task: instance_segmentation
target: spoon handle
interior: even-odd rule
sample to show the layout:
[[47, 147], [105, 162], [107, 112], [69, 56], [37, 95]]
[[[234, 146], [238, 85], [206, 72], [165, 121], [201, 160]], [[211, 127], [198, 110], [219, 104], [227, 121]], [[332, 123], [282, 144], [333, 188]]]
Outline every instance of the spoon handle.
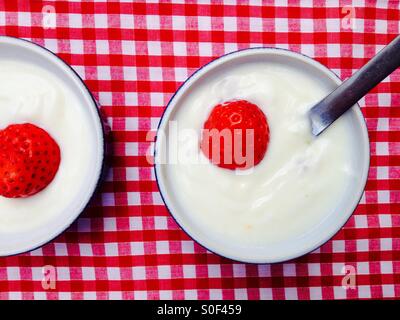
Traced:
[[373, 88], [400, 66], [400, 34], [388, 45], [384, 48], [351, 77], [342, 84], [334, 91], [322, 100], [311, 109], [309, 114], [311, 121], [313, 134], [317, 136], [346, 111], [354, 105]]

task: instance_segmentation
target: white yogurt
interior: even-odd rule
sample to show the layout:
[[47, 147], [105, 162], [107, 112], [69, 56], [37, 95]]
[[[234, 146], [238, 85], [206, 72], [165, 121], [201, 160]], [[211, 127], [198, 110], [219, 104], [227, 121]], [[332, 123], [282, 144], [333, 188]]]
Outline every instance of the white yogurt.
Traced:
[[[267, 116], [271, 133], [269, 146], [264, 160], [247, 174], [238, 175], [233, 171], [220, 168], [210, 163], [198, 148], [198, 139], [194, 145], [192, 140], [179, 141], [179, 149], [194, 150], [192, 156], [200, 158], [205, 164], [181, 163], [167, 165], [166, 175], [180, 208], [191, 221], [195, 221], [204, 234], [215, 235], [227, 242], [235, 243], [239, 246], [262, 246], [301, 237], [306, 233], [317, 227], [337, 206], [338, 201], [344, 197], [355, 171], [352, 156], [351, 128], [341, 119], [316, 140], [312, 135], [306, 113], [309, 108], [328, 93], [329, 89], [307, 74], [293, 67], [273, 63], [255, 61], [235, 65], [198, 82], [181, 101], [181, 105], [173, 119], [177, 121], [180, 133], [185, 129], [194, 129], [199, 133], [212, 108], [219, 103], [234, 99], [245, 99], [259, 106]], [[170, 129], [171, 141], [177, 138], [177, 133]]]
[[0, 233], [3, 237], [6, 233], [17, 233], [32, 230], [40, 226], [46, 225], [47, 221], [53, 219], [68, 206], [72, 199], [76, 198], [90, 165], [94, 163], [94, 137], [88, 125], [89, 120], [76, 96], [54, 76], [42, 68], [13, 61], [0, 61], [0, 129], [5, 129], [8, 125], [28, 122], [43, 128], [54, 138], [60, 147], [61, 153], [61, 163], [56, 176], [47, 188], [35, 195], [27, 198], [15, 199], [9, 199], [0, 196]]

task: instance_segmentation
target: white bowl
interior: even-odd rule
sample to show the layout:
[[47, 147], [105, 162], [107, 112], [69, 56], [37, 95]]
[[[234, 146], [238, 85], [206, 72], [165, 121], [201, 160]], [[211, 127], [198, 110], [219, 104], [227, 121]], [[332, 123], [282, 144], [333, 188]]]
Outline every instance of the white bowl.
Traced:
[[[170, 185], [175, 182], [169, 181], [167, 172], [168, 164], [156, 163], [155, 168], [156, 177], [161, 195], [171, 214], [184, 231], [196, 241], [207, 249], [222, 256], [242, 262], [257, 263], [273, 263], [285, 261], [301, 256], [314, 250], [326, 242], [337, 233], [349, 218], [360, 201], [368, 177], [370, 155], [368, 134], [364, 118], [357, 104], [342, 117], [351, 122], [352, 132], [354, 140], [358, 142], [354, 154], [355, 160], [358, 165], [358, 170], [350, 188], [353, 192], [344, 199], [338, 199], [338, 205], [334, 213], [327, 216], [318, 228], [314, 228], [307, 234], [293, 242], [288, 242], [266, 247], [260, 247], [244, 248], [234, 244], [222, 243], [202, 229], [191, 218], [190, 212], [183, 212], [182, 206], [179, 205], [179, 196], [173, 194]], [[173, 120], [177, 111], [181, 106], [180, 102], [186, 96], [199, 80], [212, 75], [228, 65], [238, 64], [255, 59], [263, 59], [270, 62], [276, 62], [293, 66], [324, 83], [330, 90], [334, 90], [342, 81], [330, 70], [316, 61], [306, 56], [286, 50], [271, 48], [254, 48], [235, 52], [225, 55], [201, 68], [188, 79], [177, 91], [169, 103], [160, 121], [159, 132], [163, 132], [167, 137], [166, 139], [157, 139], [155, 145], [155, 154], [156, 158], [164, 159], [167, 151], [168, 131], [168, 122]]]
[[72, 224], [82, 212], [88, 204], [94, 193], [100, 179], [104, 163], [104, 155], [105, 145], [103, 125], [96, 102], [90, 92], [81, 79], [73, 69], [57, 56], [48, 50], [38, 45], [28, 41], [16, 38], [0, 36], [0, 60], [4, 59], [31, 64], [42, 68], [49, 72], [60, 80], [62, 84], [69, 88], [74, 95], [78, 98], [84, 111], [88, 116], [90, 129], [94, 131], [96, 154], [92, 157], [95, 159], [93, 164], [88, 171], [81, 174], [85, 175], [84, 184], [76, 186], [80, 191], [78, 196], [71, 200], [70, 205], [66, 208], [62, 208], [62, 212], [43, 225], [27, 232], [21, 232], [13, 233], [2, 236], [5, 240], [0, 241], [0, 256], [5, 256], [17, 254], [35, 249], [50, 241], [60, 234]]

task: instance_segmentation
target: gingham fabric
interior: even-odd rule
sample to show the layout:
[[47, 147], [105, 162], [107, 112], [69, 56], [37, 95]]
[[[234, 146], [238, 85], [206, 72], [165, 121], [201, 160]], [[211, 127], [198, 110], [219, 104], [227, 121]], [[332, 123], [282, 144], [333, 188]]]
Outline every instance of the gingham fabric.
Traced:
[[[174, 2], [38, 1], [16, 1], [0, 0], [0, 34], [28, 39], [44, 46], [59, 55], [79, 73], [100, 103], [112, 130], [113, 150], [110, 170], [93, 202], [72, 227], [52, 242], [30, 253], [0, 259], [0, 299], [301, 299], [400, 298], [400, 71], [395, 72], [360, 102], [369, 130], [371, 145], [371, 167], [365, 193], [355, 213], [344, 227], [333, 239], [312, 253], [288, 263], [269, 265], [248, 265], [227, 260], [208, 252], [189, 238], [176, 224], [169, 214], [160, 197], [152, 168], [144, 157], [150, 144], [146, 139], [148, 131], [156, 128], [165, 106], [179, 85], [198, 68], [220, 55], [243, 48], [266, 46], [286, 48], [309, 55], [332, 69], [343, 79], [349, 76], [399, 33], [400, 10], [398, 1], [376, 0], [350, 1], [290, 0], [278, 1]], [[55, 288], [47, 288], [43, 283], [44, 266], [52, 266], [56, 273]]]

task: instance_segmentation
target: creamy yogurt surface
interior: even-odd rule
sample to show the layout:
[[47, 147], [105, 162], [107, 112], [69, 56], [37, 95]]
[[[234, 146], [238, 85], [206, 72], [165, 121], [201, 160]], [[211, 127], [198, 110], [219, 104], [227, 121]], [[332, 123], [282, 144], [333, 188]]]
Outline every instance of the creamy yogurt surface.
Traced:
[[[330, 89], [298, 68], [282, 64], [262, 61], [251, 61], [240, 64], [233, 65], [200, 80], [187, 93], [182, 99], [176, 113], [171, 120], [175, 120], [178, 130], [169, 130], [169, 141], [178, 140], [178, 148], [192, 159], [201, 159], [200, 163], [186, 160], [168, 163], [165, 175], [178, 206], [188, 219], [194, 221], [204, 234], [209, 234], [241, 246], [262, 246], [298, 238], [315, 228], [328, 216], [333, 212], [350, 187], [350, 182], [355, 173], [355, 166], [352, 155], [351, 129], [348, 122], [340, 119], [320, 137], [316, 138], [312, 136], [306, 113], [315, 103], [328, 94]], [[214, 105], [233, 99], [245, 99], [261, 108], [267, 117], [271, 133], [269, 145], [265, 156], [259, 165], [246, 172], [237, 172], [217, 167], [209, 162], [198, 147], [199, 139], [185, 139], [185, 130], [192, 129], [199, 134]]]
[[42, 68], [29, 64], [13, 61], [0, 61], [0, 129], [5, 129], [9, 124], [31, 123], [44, 129], [55, 139], [61, 149], [61, 161], [59, 169], [53, 181], [44, 190], [33, 196], [27, 198], [11, 199], [0, 197], [0, 235], [11, 233], [25, 232], [44, 225], [51, 219], [57, 219], [57, 215], [64, 210], [74, 198], [79, 197], [80, 187], [90, 164], [94, 162], [94, 136], [87, 124], [89, 120], [78, 99], [58, 78]]

